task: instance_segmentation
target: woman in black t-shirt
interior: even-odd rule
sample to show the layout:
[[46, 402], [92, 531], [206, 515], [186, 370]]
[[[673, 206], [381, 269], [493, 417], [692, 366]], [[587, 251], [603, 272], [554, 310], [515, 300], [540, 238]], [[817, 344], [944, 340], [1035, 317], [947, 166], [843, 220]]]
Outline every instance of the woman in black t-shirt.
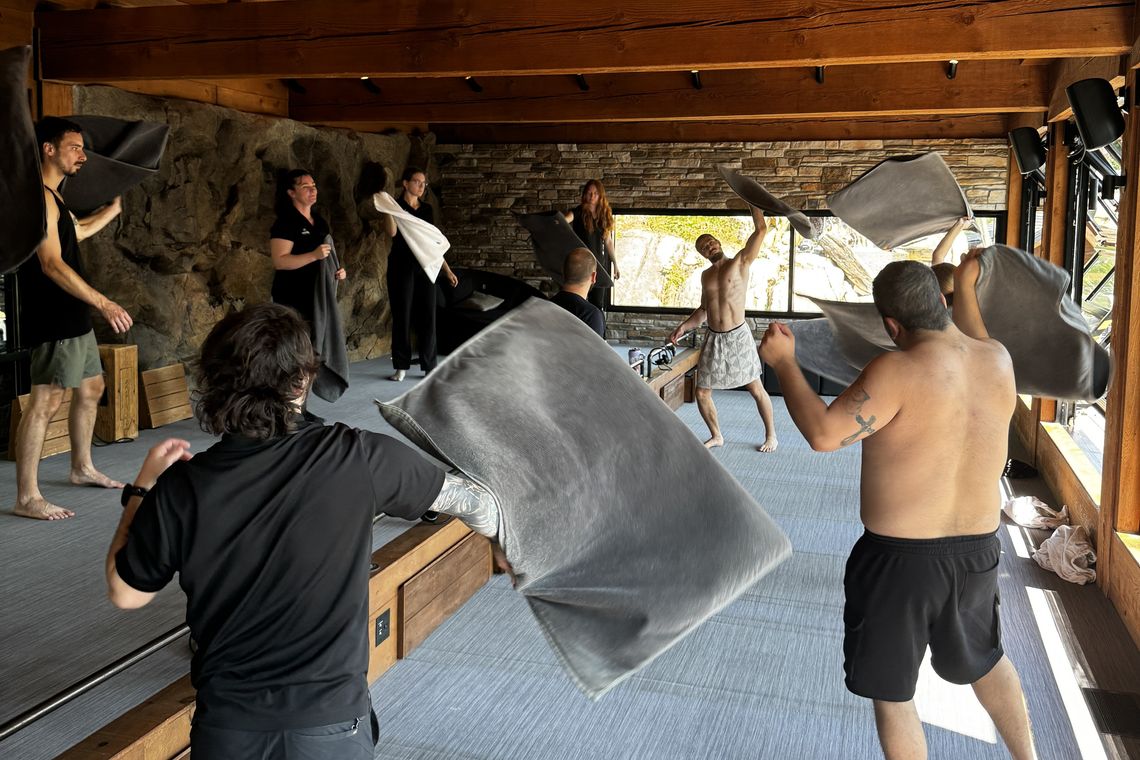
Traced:
[[[394, 217], [388, 215], [384, 221], [386, 233], [394, 239], [388, 260], [387, 282], [392, 314], [392, 361], [395, 372], [390, 378], [395, 381], [403, 380], [412, 358], [411, 329], [415, 327], [421, 367], [425, 374], [433, 370], [437, 362], [435, 326], [436, 287], [421, 267], [398, 228]], [[421, 200], [427, 188], [426, 174], [420, 168], [408, 167], [402, 175], [403, 192], [396, 200], [405, 211], [429, 223], [434, 224], [433, 208]], [[458, 279], [444, 260], [441, 271], [453, 288], [458, 284]]]
[[[317, 186], [311, 174], [305, 170], [298, 169], [288, 172], [279, 189], [278, 214], [270, 232], [270, 249], [275, 272], [272, 290], [272, 301], [295, 308], [312, 326], [315, 294], [321, 269], [320, 261], [329, 256], [331, 251], [330, 245], [325, 242], [329, 234], [329, 224], [312, 209], [317, 199]], [[336, 279], [343, 280], [346, 276], [345, 269], [339, 268], [336, 272]]]
[[[599, 179], [589, 179], [583, 187], [579, 206], [563, 214], [577, 235], [595, 255], [599, 263], [599, 268], [607, 272], [616, 280], [620, 275], [615, 253], [614, 236], [614, 217], [603, 186]], [[609, 289], [609, 285], [601, 285], [600, 281], [589, 292], [587, 301], [603, 311], [607, 305], [604, 291]]]

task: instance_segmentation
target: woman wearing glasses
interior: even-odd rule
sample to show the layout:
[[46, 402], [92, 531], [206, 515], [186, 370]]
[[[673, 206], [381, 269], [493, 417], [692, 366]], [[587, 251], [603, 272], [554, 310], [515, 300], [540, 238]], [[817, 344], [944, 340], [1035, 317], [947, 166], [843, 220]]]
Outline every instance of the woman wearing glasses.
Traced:
[[[386, 232], [394, 239], [388, 260], [387, 283], [392, 315], [392, 359], [395, 372], [391, 379], [395, 381], [403, 380], [412, 358], [411, 331], [415, 327], [421, 368], [426, 374], [436, 367], [437, 359], [435, 326], [436, 306], [436, 288], [417, 261], [403, 236], [399, 231], [394, 217], [386, 216], [384, 223]], [[415, 167], [407, 167], [402, 176], [403, 191], [396, 200], [405, 211], [429, 223], [435, 224], [433, 208], [422, 200], [428, 185], [424, 171]], [[458, 279], [445, 260], [442, 265], [441, 273], [454, 288], [458, 283]]]

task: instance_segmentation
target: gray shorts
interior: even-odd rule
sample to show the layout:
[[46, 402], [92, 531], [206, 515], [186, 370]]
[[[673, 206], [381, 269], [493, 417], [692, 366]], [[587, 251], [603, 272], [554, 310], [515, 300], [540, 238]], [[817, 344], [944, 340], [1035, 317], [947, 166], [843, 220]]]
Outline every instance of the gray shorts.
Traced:
[[763, 367], [758, 355], [756, 342], [746, 322], [728, 332], [707, 331], [699, 360], [696, 387], [715, 389], [731, 389], [746, 385], [762, 377]]
[[74, 338], [40, 344], [31, 350], [30, 377], [32, 385], [52, 385], [65, 388], [78, 388], [84, 379], [102, 374], [102, 368], [95, 336], [93, 331], [89, 331], [85, 334]]

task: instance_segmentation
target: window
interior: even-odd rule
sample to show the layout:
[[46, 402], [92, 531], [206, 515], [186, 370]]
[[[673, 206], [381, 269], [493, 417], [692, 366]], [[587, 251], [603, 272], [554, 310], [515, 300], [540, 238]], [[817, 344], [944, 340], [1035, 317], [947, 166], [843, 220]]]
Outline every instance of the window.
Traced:
[[[941, 236], [926, 237], [891, 251], [882, 251], [837, 218], [826, 214], [812, 214], [821, 234], [809, 241], [794, 231], [786, 218], [768, 217], [769, 230], [759, 256], [752, 268], [745, 306], [751, 314], [766, 316], [812, 316], [820, 313], [807, 296], [828, 300], [849, 301], [870, 299], [872, 278], [891, 260], [912, 259], [928, 262]], [[696, 237], [707, 232], [717, 237], [727, 255], [736, 255], [753, 231], [751, 217], [745, 212], [677, 212], [654, 210], [615, 211], [615, 238], [621, 274], [610, 296], [614, 310], [691, 311], [700, 306], [700, 275], [708, 262], [694, 250]], [[977, 212], [981, 233], [970, 229], [955, 241], [949, 261], [956, 262], [967, 249], [997, 239], [1005, 213]]]

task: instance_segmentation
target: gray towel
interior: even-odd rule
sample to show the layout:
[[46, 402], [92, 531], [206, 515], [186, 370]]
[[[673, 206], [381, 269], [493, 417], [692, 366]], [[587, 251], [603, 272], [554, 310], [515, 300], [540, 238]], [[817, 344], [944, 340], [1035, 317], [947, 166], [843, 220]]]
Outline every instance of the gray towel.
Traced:
[[[531, 239], [537, 260], [544, 270], [550, 274], [556, 284], [561, 287], [563, 283], [563, 265], [568, 254], [576, 248], [589, 248], [576, 234], [561, 212], [556, 211], [528, 214], [516, 214], [517, 221], [531, 233]], [[609, 288], [613, 287], [613, 280], [603, 263], [598, 260], [596, 287]]]
[[313, 383], [312, 393], [329, 402], [335, 402], [349, 387], [349, 367], [342, 321], [336, 299], [337, 281], [334, 276], [340, 265], [331, 234], [324, 241], [333, 251], [320, 262], [320, 270], [314, 295], [313, 321], [314, 349], [321, 361], [321, 367]]
[[794, 321], [789, 326], [795, 338], [795, 353], [797, 361], [801, 368], [845, 386], [849, 385], [858, 377], [859, 371], [846, 360], [835, 337], [831, 322], [825, 318]]
[[934, 152], [918, 155], [889, 158], [879, 163], [844, 188], [828, 197], [828, 206], [835, 215], [880, 248], [890, 249], [928, 235], [945, 232], [960, 218], [973, 215], [963, 192], [941, 156]]
[[818, 231], [810, 218], [801, 211], [794, 208], [782, 200], [774, 196], [758, 182], [742, 175], [736, 170], [722, 164], [717, 167], [723, 177], [736, 194], [751, 205], [771, 215], [787, 217], [791, 225], [806, 239], [815, 239]]
[[[1043, 397], [1092, 401], [1104, 396], [1112, 368], [1107, 350], [1095, 342], [1080, 309], [1068, 295], [1070, 274], [1042, 259], [1002, 244], [986, 248], [981, 257], [981, 272], [976, 289], [983, 318], [989, 335], [1003, 344], [1011, 355], [1018, 392]], [[797, 338], [797, 358], [804, 367], [830, 379], [847, 384], [873, 357], [893, 348], [874, 303], [840, 303], [811, 298], [824, 313], [832, 329], [833, 344], [819, 334], [818, 319], [792, 326]], [[834, 355], [836, 346], [850, 367], [842, 372], [843, 362]], [[807, 338], [803, 346], [798, 343], [802, 333]]]
[[789, 543], [778, 527], [626, 362], [580, 320], [552, 303], [533, 298], [464, 344], [414, 389], [381, 408], [386, 419], [422, 449], [489, 487], [500, 501], [502, 543], [535, 617], [571, 678], [589, 697], [598, 697], [655, 658], [751, 586], [791, 552]]
[[64, 200], [72, 211], [79, 216], [84, 216], [156, 173], [167, 141], [169, 126], [165, 124], [126, 121], [109, 117], [76, 115], [66, 117], [80, 126], [83, 130], [87, 162], [77, 174], [64, 182], [61, 189]]
[[0, 194], [5, 200], [0, 206], [0, 230], [4, 231], [0, 245], [0, 272], [11, 272], [32, 255], [46, 234], [46, 213], [38, 149], [28, 105], [27, 86], [31, 47], [23, 46], [0, 51], [0, 112], [4, 128], [0, 130]]

